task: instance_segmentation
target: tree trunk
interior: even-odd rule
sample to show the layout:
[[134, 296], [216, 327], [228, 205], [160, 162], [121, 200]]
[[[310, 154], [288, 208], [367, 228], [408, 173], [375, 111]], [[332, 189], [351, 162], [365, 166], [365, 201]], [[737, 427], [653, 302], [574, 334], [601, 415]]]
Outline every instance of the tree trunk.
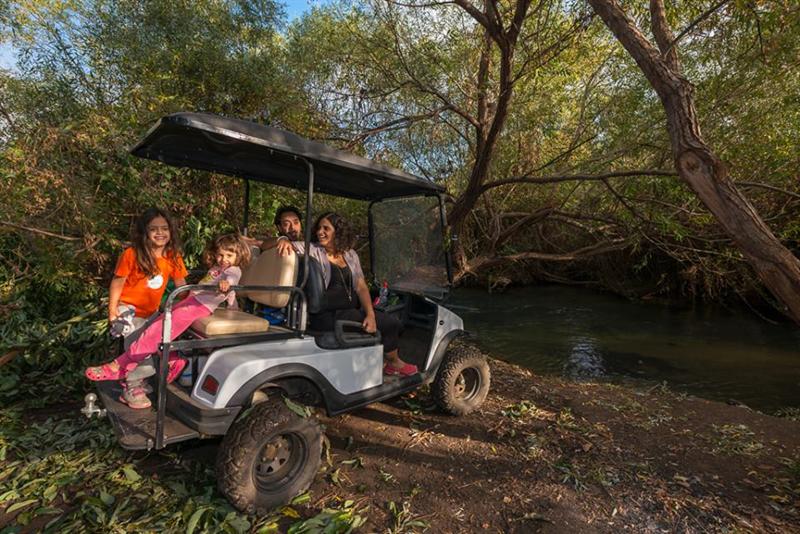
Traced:
[[738, 190], [730, 179], [725, 165], [702, 139], [693, 99], [693, 87], [682, 75], [671, 35], [666, 24], [662, 0], [651, 0], [651, 14], [653, 18], [653, 31], [662, 51], [656, 49], [626, 15], [615, 0], [587, 0], [594, 10], [634, 59], [658, 95], [665, 110], [675, 165], [680, 177], [696, 194], [731, 238], [767, 288], [784, 306], [784, 312], [800, 325], [800, 261], [773, 234], [750, 203]]

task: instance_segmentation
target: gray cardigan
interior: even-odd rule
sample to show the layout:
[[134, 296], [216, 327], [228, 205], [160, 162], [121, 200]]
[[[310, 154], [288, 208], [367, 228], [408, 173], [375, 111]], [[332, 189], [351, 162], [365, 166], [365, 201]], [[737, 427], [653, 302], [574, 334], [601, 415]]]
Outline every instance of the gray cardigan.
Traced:
[[[309, 256], [316, 259], [321, 264], [323, 279], [326, 288], [330, 285], [332, 269], [330, 261], [324, 248], [316, 243], [310, 243], [309, 252]], [[364, 276], [358, 255], [354, 249], [349, 249], [343, 253], [344, 259], [352, 274], [352, 282], [353, 290], [356, 291], [358, 278], [363, 280]], [[291, 241], [293, 247], [298, 254], [303, 254], [305, 249], [305, 243], [300, 241]]]

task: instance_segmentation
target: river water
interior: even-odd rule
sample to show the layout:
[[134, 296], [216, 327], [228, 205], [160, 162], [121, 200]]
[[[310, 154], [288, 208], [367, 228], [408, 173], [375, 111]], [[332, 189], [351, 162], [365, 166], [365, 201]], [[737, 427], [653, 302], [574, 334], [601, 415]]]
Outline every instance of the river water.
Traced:
[[477, 335], [477, 342], [491, 355], [519, 364], [539, 373], [567, 376], [580, 379], [616, 379], [637, 378], [659, 383], [665, 381], [671, 389], [705, 398], [725, 401], [732, 399], [767, 412], [786, 407], [800, 407], [800, 329], [787, 325], [771, 325], [746, 312], [733, 312], [718, 308], [675, 309], [660, 304], [631, 302], [615, 296], [576, 288], [557, 286], [535, 286], [491, 294], [481, 289], [457, 289], [445, 304], [462, 317], [467, 330]]

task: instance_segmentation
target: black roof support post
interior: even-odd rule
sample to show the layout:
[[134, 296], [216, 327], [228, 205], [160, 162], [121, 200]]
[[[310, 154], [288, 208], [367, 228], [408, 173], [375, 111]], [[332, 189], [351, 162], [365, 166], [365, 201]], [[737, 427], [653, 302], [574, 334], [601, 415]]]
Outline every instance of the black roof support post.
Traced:
[[441, 193], [436, 196], [438, 197], [440, 212], [440, 218], [442, 225], [442, 234], [445, 257], [445, 261], [448, 279], [451, 288], [453, 283], [452, 260], [452, 248], [453, 244], [452, 240], [448, 240], [447, 215], [444, 201], [444, 197]]
[[244, 203], [243, 217], [242, 230], [242, 235], [247, 236], [248, 234], [249, 217], [250, 201], [250, 180], [245, 178]]

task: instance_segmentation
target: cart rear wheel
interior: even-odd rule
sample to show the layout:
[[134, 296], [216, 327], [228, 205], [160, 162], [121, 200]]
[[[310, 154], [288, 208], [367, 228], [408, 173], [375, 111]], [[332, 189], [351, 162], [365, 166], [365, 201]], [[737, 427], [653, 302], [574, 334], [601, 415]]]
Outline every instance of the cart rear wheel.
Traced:
[[217, 458], [217, 470], [218, 488], [236, 508], [243, 512], [262, 514], [287, 502], [310, 486], [321, 462], [322, 438], [321, 428], [314, 418], [302, 418], [288, 409], [282, 399], [271, 399], [255, 406], [249, 414], [235, 422], [221, 443]]
[[490, 386], [490, 371], [486, 356], [475, 347], [457, 342], [448, 348], [432, 387], [434, 398], [443, 410], [453, 415], [466, 415], [479, 407], [485, 400], [488, 394]]

